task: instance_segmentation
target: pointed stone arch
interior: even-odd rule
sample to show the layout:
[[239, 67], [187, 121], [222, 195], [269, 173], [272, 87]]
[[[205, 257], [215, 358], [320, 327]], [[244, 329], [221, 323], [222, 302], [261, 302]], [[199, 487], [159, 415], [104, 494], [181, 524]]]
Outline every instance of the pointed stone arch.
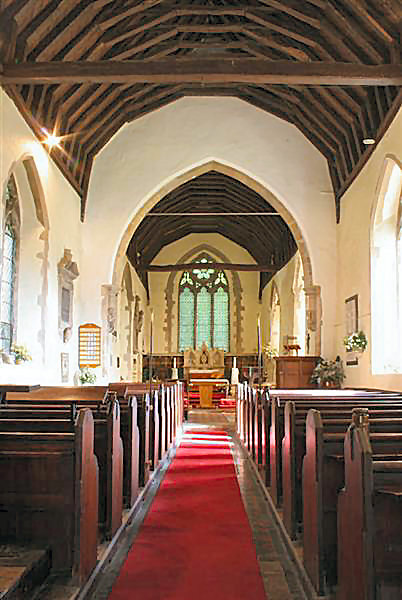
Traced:
[[321, 352], [321, 291], [320, 286], [314, 285], [311, 259], [308, 251], [306, 242], [299, 226], [288, 209], [283, 204], [271, 191], [251, 176], [230, 165], [212, 159], [207, 161], [173, 177], [148, 198], [135, 214], [122, 236], [116, 253], [112, 279], [112, 285], [120, 285], [122, 274], [125, 263], [128, 245], [136, 229], [148, 212], [165, 196], [177, 187], [199, 176], [212, 170], [217, 171], [239, 181], [253, 190], [266, 200], [281, 216], [291, 231], [297, 245], [302, 262], [305, 280], [306, 304], [306, 319], [308, 327], [313, 334], [313, 344], [312, 351], [318, 356]]

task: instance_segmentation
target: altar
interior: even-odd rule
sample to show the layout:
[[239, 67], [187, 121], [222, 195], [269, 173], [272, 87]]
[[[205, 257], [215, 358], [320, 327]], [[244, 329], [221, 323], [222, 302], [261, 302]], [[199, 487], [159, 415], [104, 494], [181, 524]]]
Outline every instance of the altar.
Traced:
[[225, 391], [225, 396], [227, 396], [228, 391], [229, 381], [221, 376], [221, 374], [213, 370], [204, 370], [200, 371], [195, 370], [191, 371], [190, 386], [198, 388], [200, 399], [200, 408], [213, 408], [213, 394], [214, 388], [216, 389], [224, 387]]
[[199, 404], [201, 408], [212, 408], [214, 405], [213, 401], [214, 392], [221, 391], [226, 396], [228, 395], [229, 385], [229, 381], [224, 378], [224, 351], [221, 349], [208, 349], [207, 345], [204, 343], [200, 349], [196, 350], [189, 349], [184, 352], [184, 373], [187, 381], [190, 394], [199, 393]]

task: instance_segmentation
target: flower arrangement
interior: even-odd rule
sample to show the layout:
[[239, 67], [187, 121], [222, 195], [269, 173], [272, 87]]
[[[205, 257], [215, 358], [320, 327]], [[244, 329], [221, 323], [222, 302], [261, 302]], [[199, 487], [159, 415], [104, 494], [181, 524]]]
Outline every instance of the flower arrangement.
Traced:
[[272, 360], [275, 356], [278, 356], [278, 351], [269, 344], [268, 344], [263, 347], [263, 352], [266, 357], [268, 360]]
[[319, 386], [319, 387], [332, 386], [340, 387], [345, 377], [344, 367], [341, 360], [338, 356], [335, 360], [325, 360], [320, 358], [311, 376], [311, 382]]
[[88, 367], [81, 367], [80, 370], [79, 379], [82, 385], [87, 384], [94, 384], [96, 380], [96, 375], [93, 371], [93, 370]]
[[367, 348], [368, 342], [367, 338], [364, 332], [361, 329], [359, 332], [355, 332], [345, 337], [343, 341], [347, 351], [356, 351], [363, 352]]
[[32, 357], [27, 348], [25, 345], [20, 345], [14, 344], [11, 349], [12, 354], [14, 354], [16, 364], [18, 364], [22, 362], [31, 361]]

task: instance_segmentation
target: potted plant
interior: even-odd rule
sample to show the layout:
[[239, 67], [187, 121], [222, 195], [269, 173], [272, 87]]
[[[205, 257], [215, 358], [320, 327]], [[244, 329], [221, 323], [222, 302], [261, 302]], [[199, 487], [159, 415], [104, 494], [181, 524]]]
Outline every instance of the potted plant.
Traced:
[[266, 377], [268, 382], [274, 382], [275, 378], [275, 363], [274, 358], [278, 355], [278, 351], [269, 344], [268, 344], [263, 347], [263, 352], [265, 371]]
[[339, 356], [334, 360], [325, 360], [320, 358], [311, 376], [311, 382], [315, 384], [319, 387], [341, 387], [342, 383], [345, 378], [345, 374], [343, 364]]
[[29, 352], [25, 345], [22, 345], [14, 344], [11, 351], [15, 358], [15, 364], [21, 364], [22, 362], [31, 361], [32, 357]]
[[345, 337], [343, 341], [347, 351], [354, 351], [363, 352], [367, 348], [368, 342], [367, 338], [364, 332], [361, 329], [359, 332], [355, 332]]
[[88, 367], [81, 367], [80, 370], [79, 379], [82, 385], [93, 384], [96, 382], [96, 375], [93, 371], [93, 370]]

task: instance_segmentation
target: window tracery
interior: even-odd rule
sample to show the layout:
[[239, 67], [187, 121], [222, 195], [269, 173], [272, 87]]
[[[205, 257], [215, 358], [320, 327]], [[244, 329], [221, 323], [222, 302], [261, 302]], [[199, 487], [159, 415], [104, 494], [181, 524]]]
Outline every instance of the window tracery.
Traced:
[[179, 283], [179, 352], [189, 348], [200, 348], [204, 342], [210, 347], [222, 348], [229, 352], [229, 333], [229, 287], [227, 278], [224, 272], [207, 266], [213, 259], [205, 254], [193, 261], [197, 263], [205, 263], [205, 268], [184, 272]]

